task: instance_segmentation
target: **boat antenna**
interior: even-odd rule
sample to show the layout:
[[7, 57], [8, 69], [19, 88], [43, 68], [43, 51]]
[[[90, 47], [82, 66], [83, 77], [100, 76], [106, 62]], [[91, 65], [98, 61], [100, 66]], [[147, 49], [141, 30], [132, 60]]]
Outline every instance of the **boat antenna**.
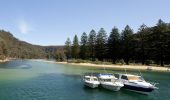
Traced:
[[138, 72], [139, 71], [141, 77], [144, 79], [143, 75], [142, 74], [138, 68]]
[[126, 69], [125, 67], [125, 74], [127, 74]]
[[106, 72], [105, 67], [103, 63], [102, 63], [104, 70], [105, 73], [107, 73], [107, 70]]

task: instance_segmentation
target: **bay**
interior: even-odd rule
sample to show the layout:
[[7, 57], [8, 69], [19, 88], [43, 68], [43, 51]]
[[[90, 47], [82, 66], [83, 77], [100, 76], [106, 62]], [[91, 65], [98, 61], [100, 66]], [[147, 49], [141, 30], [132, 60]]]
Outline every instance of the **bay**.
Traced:
[[[29, 60], [14, 60], [9, 62], [3, 63], [0, 64], [0, 100], [145, 100], [169, 100], [170, 94], [170, 73], [166, 72], [159, 72], [143, 71], [142, 74], [145, 79], [145, 80], [160, 83], [157, 85], [159, 89], [154, 91], [150, 94], [149, 95], [145, 95], [137, 93], [122, 89], [120, 91], [116, 92], [111, 91], [101, 88], [91, 89], [83, 85], [82, 78], [83, 73], [90, 72], [104, 72], [104, 70], [100, 68], [96, 68], [83, 66], [77, 66], [64, 64], [46, 63], [48, 62]], [[107, 72], [116, 73], [124, 73], [124, 71], [107, 69], [106, 68]], [[126, 73], [139, 74], [139, 72], [137, 71], [129, 71]]]

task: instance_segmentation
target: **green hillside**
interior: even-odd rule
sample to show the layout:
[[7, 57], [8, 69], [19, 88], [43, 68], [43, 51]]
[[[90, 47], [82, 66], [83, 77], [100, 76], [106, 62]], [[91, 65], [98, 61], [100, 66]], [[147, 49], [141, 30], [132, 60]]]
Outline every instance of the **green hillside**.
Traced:
[[49, 56], [54, 54], [57, 48], [57, 46], [53, 46], [53, 47], [51, 46], [45, 47], [37, 45], [33, 45], [29, 43], [22, 41], [16, 38], [9, 32], [3, 31], [5, 30], [0, 30], [0, 59], [3, 59], [7, 57], [14, 58], [22, 58], [22, 59], [26, 58], [30, 59], [28, 58], [45, 58]]

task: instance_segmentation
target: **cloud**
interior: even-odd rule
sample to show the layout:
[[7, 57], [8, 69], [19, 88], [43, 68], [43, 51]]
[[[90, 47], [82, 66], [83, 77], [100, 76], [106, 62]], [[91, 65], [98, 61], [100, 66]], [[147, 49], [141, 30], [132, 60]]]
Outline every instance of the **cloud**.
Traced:
[[25, 20], [20, 20], [18, 26], [19, 31], [23, 34], [29, 34], [27, 33], [31, 32], [31, 28]]

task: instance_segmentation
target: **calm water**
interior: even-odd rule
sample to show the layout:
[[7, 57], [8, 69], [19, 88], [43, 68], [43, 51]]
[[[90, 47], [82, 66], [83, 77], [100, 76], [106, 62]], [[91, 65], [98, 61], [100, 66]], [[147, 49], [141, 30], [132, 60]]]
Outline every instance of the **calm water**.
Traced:
[[[44, 62], [40, 62], [28, 60], [20, 61], [16, 60], [18, 61], [13, 61], [6, 63], [0, 64], [0, 100], [55, 100], [145, 100], [170, 100], [170, 73], [156, 72], [142, 72], [143, 75], [146, 80], [159, 83], [158, 85], [159, 89], [148, 95], [139, 94], [134, 92], [131, 92], [127, 90], [123, 90], [123, 89], [117, 92], [114, 92], [100, 88], [95, 89], [91, 89], [86, 87], [85, 88], [81, 79], [81, 75], [86, 72], [103, 72], [103, 69], [99, 69], [87, 67], [73, 66], [70, 65], [54, 64]], [[113, 70], [107, 70], [108, 72], [112, 72], [123, 73], [123, 71]], [[135, 72], [129, 72], [132, 73], [137, 73]]]

